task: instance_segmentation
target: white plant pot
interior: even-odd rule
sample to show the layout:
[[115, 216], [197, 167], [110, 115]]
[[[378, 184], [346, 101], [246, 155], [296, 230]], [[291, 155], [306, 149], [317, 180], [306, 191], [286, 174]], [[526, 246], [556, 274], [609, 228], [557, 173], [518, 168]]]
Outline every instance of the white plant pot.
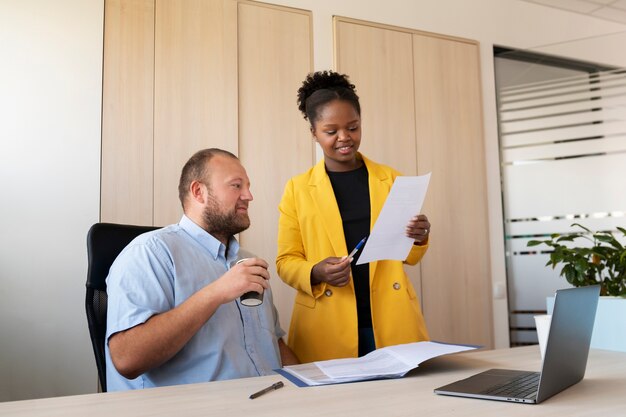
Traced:
[[[592, 348], [602, 349], [626, 352], [626, 298], [607, 296], [601, 296], [598, 303], [591, 344]], [[553, 310], [554, 302], [554, 297], [547, 297], [547, 312], [551, 315]]]

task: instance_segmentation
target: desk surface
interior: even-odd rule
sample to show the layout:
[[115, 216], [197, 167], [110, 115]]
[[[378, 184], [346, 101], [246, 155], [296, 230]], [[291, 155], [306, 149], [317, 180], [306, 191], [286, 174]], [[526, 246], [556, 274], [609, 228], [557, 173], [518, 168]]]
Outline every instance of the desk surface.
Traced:
[[[440, 396], [433, 393], [434, 388], [493, 367], [529, 370], [540, 370], [540, 355], [537, 345], [521, 348], [461, 353], [430, 360], [400, 379], [372, 381], [337, 385], [300, 388], [278, 375], [126, 392], [94, 394], [0, 403], [0, 416], [124, 417], [129, 416], [255, 416], [378, 416], [478, 416], [482, 417], [521, 416], [610, 416], [623, 414], [626, 407], [626, 353], [597, 350], [591, 350], [585, 377], [581, 382], [538, 405], [523, 404]], [[286, 387], [252, 400], [247, 398], [250, 394], [282, 379]]]

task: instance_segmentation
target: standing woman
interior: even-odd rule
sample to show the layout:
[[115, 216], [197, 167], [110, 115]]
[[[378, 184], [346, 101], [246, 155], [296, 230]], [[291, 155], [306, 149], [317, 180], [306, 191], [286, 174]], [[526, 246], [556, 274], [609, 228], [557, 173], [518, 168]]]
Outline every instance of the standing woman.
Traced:
[[[289, 179], [279, 206], [280, 213], [278, 237], [277, 271], [281, 279], [297, 291], [290, 327], [288, 344], [302, 362], [361, 356], [377, 348], [404, 343], [428, 340], [428, 334], [416, 295], [400, 261], [384, 260], [356, 266], [359, 251], [353, 260], [346, 257], [362, 238], [368, 236], [380, 212], [398, 171], [372, 161], [357, 152], [361, 141], [361, 123], [359, 99], [347, 76], [330, 71], [309, 74], [298, 91], [298, 105], [305, 118], [310, 122], [310, 131], [323, 150], [324, 159], [306, 172]], [[425, 215], [415, 215], [406, 228], [406, 235], [414, 240], [414, 246], [404, 262], [413, 266], [422, 258], [428, 247], [430, 224]]]

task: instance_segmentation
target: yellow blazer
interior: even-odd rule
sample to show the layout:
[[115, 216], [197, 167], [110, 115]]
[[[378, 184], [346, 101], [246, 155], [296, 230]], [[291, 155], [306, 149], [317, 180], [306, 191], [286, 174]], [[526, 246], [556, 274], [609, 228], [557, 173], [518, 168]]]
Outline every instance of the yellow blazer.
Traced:
[[[342, 257], [348, 254], [340, 213], [329, 178], [322, 160], [308, 171], [289, 180], [279, 206], [278, 252], [276, 262], [278, 274], [283, 281], [297, 290], [289, 332], [288, 344], [302, 362], [358, 356], [358, 331], [356, 301], [353, 282], [343, 287], [337, 287], [324, 283], [311, 287], [310, 272], [315, 264], [330, 256]], [[402, 261], [385, 260], [369, 263], [372, 324], [377, 348], [404, 343], [428, 340], [428, 335], [418, 300], [413, 287], [403, 268]], [[398, 172], [389, 167], [371, 161], [359, 154], [368, 169], [371, 212], [371, 230], [380, 212]], [[429, 246], [414, 246], [404, 262], [413, 266], [421, 259]]]

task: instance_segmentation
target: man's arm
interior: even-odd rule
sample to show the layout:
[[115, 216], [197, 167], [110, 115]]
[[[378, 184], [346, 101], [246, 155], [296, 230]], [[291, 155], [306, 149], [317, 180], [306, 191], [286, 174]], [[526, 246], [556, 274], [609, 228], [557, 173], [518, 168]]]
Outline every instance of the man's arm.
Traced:
[[126, 330], [113, 334], [109, 339], [109, 348], [112, 361], [118, 372], [126, 378], [133, 379], [146, 372], [165, 363], [181, 350], [184, 346], [212, 316], [220, 305], [231, 301], [248, 291], [262, 292], [269, 287], [266, 261], [256, 258], [233, 268], [217, 280], [197, 292], [180, 305], [169, 311], [150, 317], [146, 322]]
[[282, 338], [278, 339], [278, 343], [281, 359], [282, 366], [285, 366], [299, 364], [300, 362], [295, 354], [285, 343]]

